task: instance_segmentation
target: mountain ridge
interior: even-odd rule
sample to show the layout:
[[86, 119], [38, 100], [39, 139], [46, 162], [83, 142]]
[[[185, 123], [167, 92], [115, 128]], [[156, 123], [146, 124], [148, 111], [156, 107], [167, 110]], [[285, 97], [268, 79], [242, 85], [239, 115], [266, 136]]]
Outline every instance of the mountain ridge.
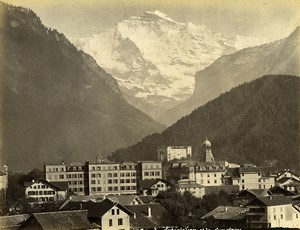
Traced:
[[300, 137], [299, 133], [300, 101], [300, 79], [298, 76], [276, 75], [268, 75], [234, 87], [228, 92], [223, 93], [218, 97], [195, 109], [191, 114], [181, 118], [175, 123], [160, 134], [157, 133], [146, 137], [134, 145], [129, 147], [117, 150], [110, 155], [110, 159], [117, 160], [156, 160], [156, 146], [181, 145], [191, 145], [193, 148], [193, 155], [194, 159], [198, 160], [202, 159], [202, 144], [206, 137], [211, 141], [213, 153], [216, 160], [226, 160], [237, 163], [253, 163], [259, 165], [277, 163], [278, 167], [299, 169], [300, 156], [299, 149]]
[[[27, 169], [37, 167], [41, 167], [43, 162], [59, 161], [63, 159], [67, 160], [81, 161], [94, 159], [100, 153], [104, 156], [115, 149], [134, 143], [145, 135], [162, 130], [162, 126], [147, 115], [127, 103], [122, 94], [115, 79], [101, 68], [91, 56], [79, 50], [60, 33], [53, 29], [49, 29], [42, 24], [39, 18], [32, 10], [0, 3], [0, 12], [4, 22], [0, 24], [0, 39], [4, 48], [0, 50], [1, 95], [0, 99], [2, 119], [1, 128], [2, 132], [1, 159], [2, 163], [6, 162], [11, 169]], [[24, 164], [24, 159], [31, 160]]]
[[195, 76], [195, 88], [193, 94], [190, 98], [178, 105], [164, 112], [164, 114], [157, 119], [164, 124], [171, 124], [181, 117], [186, 115], [193, 111], [196, 107], [203, 105], [203, 104], [236, 86], [244, 82], [248, 82], [261, 76], [268, 74], [279, 74], [300, 75], [299, 60], [299, 25], [287, 38], [267, 44], [243, 49], [231, 54], [222, 56], [209, 66], [202, 70], [197, 72]]

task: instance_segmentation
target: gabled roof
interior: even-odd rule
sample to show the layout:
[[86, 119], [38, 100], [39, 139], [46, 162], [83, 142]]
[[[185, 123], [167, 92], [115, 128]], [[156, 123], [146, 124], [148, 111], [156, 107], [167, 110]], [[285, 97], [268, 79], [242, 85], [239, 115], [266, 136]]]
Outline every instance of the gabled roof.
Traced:
[[145, 179], [147, 180], [143, 180], [139, 181], [139, 186], [141, 190], [148, 189], [149, 189], [154, 185], [159, 182], [162, 182], [168, 185], [169, 185], [169, 182], [165, 181], [167, 180], [161, 179]]
[[291, 196], [295, 195], [295, 193], [287, 190], [281, 187], [277, 186], [270, 188], [268, 191], [269, 194], [272, 195], [280, 195]]
[[282, 177], [284, 178], [280, 178], [280, 179], [276, 181], [277, 183], [282, 184], [290, 180], [292, 182], [299, 183], [300, 180], [298, 180], [292, 177]]
[[249, 202], [246, 206], [250, 205], [254, 205], [258, 203], [264, 206], [276, 206], [281, 205], [292, 204], [292, 200], [286, 197], [287, 196], [278, 195], [276, 196], [263, 196], [257, 197], [253, 200]]
[[211, 219], [228, 220], [240, 220], [246, 217], [247, 212], [247, 208], [238, 207], [230, 206], [219, 206], [207, 214], [202, 217], [201, 219], [208, 219], [213, 218]]
[[6, 229], [14, 227], [20, 226], [20, 224], [26, 220], [29, 216], [28, 214], [24, 214], [22, 215], [18, 215], [6, 216], [0, 217], [0, 229]]
[[283, 170], [279, 172], [277, 177], [281, 176], [282, 175], [287, 172], [293, 174], [295, 176], [300, 178], [300, 176], [295, 172], [291, 170], [287, 169], [288, 170]]
[[30, 226], [31, 221], [36, 220], [38, 224], [42, 227], [42, 229], [56, 230], [73, 229], [71, 230], [80, 229], [90, 229], [93, 227], [89, 222], [87, 218], [87, 211], [85, 210], [74, 210], [72, 211], [62, 211], [54, 212], [36, 213], [32, 214], [22, 225], [23, 226]]
[[143, 201], [136, 195], [110, 195], [106, 197], [110, 199], [111, 199], [111, 200], [119, 203], [124, 206], [126, 205], [130, 205], [136, 200], [139, 204], [143, 204]]
[[41, 178], [42, 179], [39, 179], [35, 181], [29, 182], [25, 182], [24, 184], [25, 188], [26, 188], [36, 183], [42, 183], [56, 190], [61, 191], [67, 191], [68, 189], [68, 182], [50, 182], [46, 180]]
[[149, 195], [139, 195], [140, 200], [144, 203], [142, 204], [145, 204], [154, 203], [155, 201], [153, 196]]
[[106, 213], [113, 207], [116, 206], [123, 211], [129, 215], [134, 215], [129, 210], [122, 205], [107, 198], [102, 201], [98, 202], [88, 201], [86, 202], [82, 201], [77, 202], [79, 201], [72, 202], [74, 201], [69, 201], [68, 203], [63, 205], [60, 209], [61, 210], [87, 210], [88, 212], [87, 216], [90, 218], [100, 218]]
[[[162, 227], [160, 224], [163, 214], [166, 210], [163, 206], [157, 203], [140, 205], [135, 205], [125, 206], [133, 213], [135, 213], [135, 219], [132, 215], [130, 218], [130, 225], [135, 227], [138, 228], [151, 228]], [[148, 208], [152, 209], [151, 210], [151, 217], [148, 216]]]

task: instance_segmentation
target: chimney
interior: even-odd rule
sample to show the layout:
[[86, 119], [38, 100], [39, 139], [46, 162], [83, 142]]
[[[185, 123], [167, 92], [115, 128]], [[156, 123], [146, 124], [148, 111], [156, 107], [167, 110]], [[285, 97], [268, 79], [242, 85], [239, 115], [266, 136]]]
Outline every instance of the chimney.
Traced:
[[269, 199], [272, 200], [272, 195], [271, 196], [270, 194]]
[[228, 210], [228, 207], [225, 207], [225, 212], [229, 211]]
[[133, 216], [135, 220], [136, 218], [136, 213], [134, 211], [133, 215], [134, 214]]
[[148, 206], [148, 217], [152, 217], [151, 208], [152, 207]]

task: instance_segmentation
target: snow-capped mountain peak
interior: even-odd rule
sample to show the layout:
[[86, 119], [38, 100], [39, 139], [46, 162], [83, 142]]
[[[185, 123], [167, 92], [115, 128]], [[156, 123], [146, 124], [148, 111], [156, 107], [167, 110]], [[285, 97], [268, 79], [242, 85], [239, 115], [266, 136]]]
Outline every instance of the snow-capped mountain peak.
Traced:
[[[165, 14], [157, 10], [153, 12], [147, 11], [141, 16], [132, 16], [116, 24], [107, 30], [92, 37], [73, 39], [75, 45], [95, 58], [99, 65], [117, 79], [121, 89], [125, 95], [130, 95], [129, 102], [148, 114], [153, 115], [153, 106], [162, 110], [162, 108], [169, 108], [186, 99], [193, 93], [194, 87], [194, 76], [196, 72], [206, 67], [222, 55], [235, 51], [233, 47], [227, 44], [226, 39], [220, 34], [211, 31], [203, 25], [196, 25], [190, 22], [186, 23], [177, 22]], [[145, 103], [151, 105], [151, 111], [146, 111], [144, 105]], [[140, 102], [135, 104], [137, 99]], [[131, 101], [133, 97], [135, 102]]]

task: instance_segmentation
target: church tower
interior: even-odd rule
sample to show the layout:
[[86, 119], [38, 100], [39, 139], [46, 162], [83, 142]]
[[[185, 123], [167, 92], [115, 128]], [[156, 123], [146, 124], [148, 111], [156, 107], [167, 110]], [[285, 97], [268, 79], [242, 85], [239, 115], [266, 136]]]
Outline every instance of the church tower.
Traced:
[[212, 153], [211, 147], [211, 143], [206, 137], [206, 139], [203, 143], [204, 160], [206, 162], [215, 162], [215, 160]]

